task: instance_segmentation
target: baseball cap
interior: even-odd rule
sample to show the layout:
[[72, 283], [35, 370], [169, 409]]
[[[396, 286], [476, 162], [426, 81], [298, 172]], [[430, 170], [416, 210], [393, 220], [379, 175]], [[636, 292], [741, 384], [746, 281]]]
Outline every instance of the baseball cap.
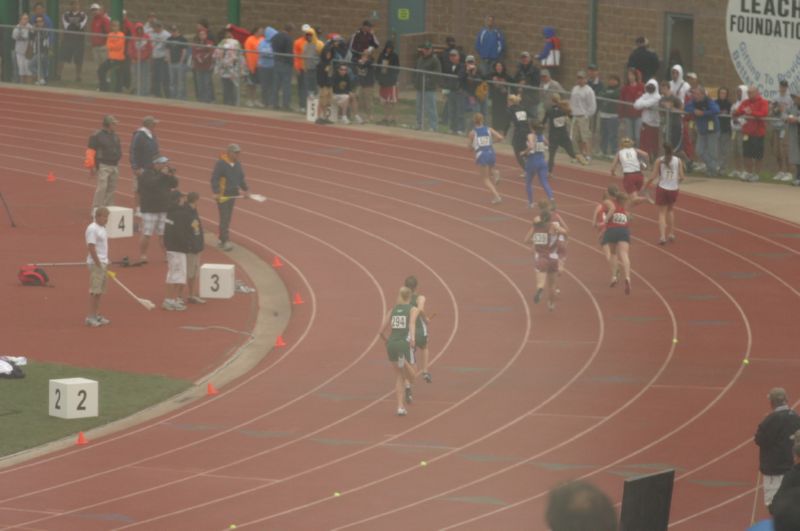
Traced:
[[475, 62], [476, 60], [474, 56], [475, 55], [467, 55], [465, 59], [465, 62]]
[[646, 37], [642, 36], [640, 36], [635, 39], [635, 43], [639, 45], [646, 44], [647, 42], [647, 41]]
[[102, 8], [101, 7], [99, 4], [95, 3], [94, 3], [90, 6], [90, 10], [94, 10]]
[[580, 70], [576, 72], [576, 77], [580, 78], [584, 78], [586, 77], [586, 73], [584, 70]]
[[159, 120], [152, 116], [145, 116], [142, 121], [143, 125], [154, 124], [160, 123], [159, 122]]
[[450, 56], [458, 56], [459, 54], [458, 50], [454, 49], [451, 49], [449, 53]]
[[112, 115], [105, 115], [103, 119], [103, 126], [107, 126], [113, 123], [114, 124], [118, 123], [118, 120]]
[[524, 51], [520, 53], [520, 57], [525, 57], [530, 58], [531, 56], [529, 52], [528, 51]]
[[422, 44], [422, 48], [427, 49], [432, 48], [432, 44], [431, 41], [426, 41]]
[[153, 160], [154, 165], [155, 164], [165, 164], [169, 162], [169, 161], [168, 157], [162, 155], [157, 157]]
[[698, 79], [698, 77], [696, 73], [692, 72], [689, 72], [685, 74], [686, 79], [687, 78], [691, 78]]
[[782, 86], [788, 87], [788, 81], [785, 79], [781, 80], [780, 79], [779, 85]]
[[227, 150], [231, 152], [235, 152], [237, 153], [241, 151], [240, 146], [237, 144], [233, 143], [228, 145]]
[[303, 24], [301, 27], [301, 31], [304, 33], [309, 33], [311, 30], [311, 26], [308, 24]]
[[540, 76], [546, 76], [550, 77], [550, 71], [547, 69], [542, 69], [540, 72]]

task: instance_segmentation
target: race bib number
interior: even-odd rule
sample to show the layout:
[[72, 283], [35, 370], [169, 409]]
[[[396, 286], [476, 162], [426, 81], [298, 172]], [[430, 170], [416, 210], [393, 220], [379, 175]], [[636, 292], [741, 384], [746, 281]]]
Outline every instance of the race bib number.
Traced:
[[563, 116], [555, 118], [554, 117], [553, 123], [555, 127], [564, 127], [566, 124], [567, 117]]
[[708, 123], [708, 130], [709, 132], [713, 132], [715, 129], [714, 122], [711, 120], [709, 120]]
[[534, 146], [534, 151], [537, 152], [544, 153], [546, 150], [546, 144], [543, 142], [536, 142]]
[[673, 170], [669, 169], [664, 169], [663, 172], [663, 179], [667, 181], [669, 181], [673, 180], [674, 176]]
[[625, 162], [632, 163], [638, 161], [638, 154], [633, 150], [629, 149], [625, 149], [620, 152], [621, 157]]
[[627, 214], [623, 213], [614, 213], [612, 217], [612, 223], [614, 224], [623, 225], [627, 224], [628, 220]]
[[394, 315], [391, 319], [391, 329], [407, 329], [407, 316], [403, 315]]
[[534, 245], [547, 245], [549, 241], [549, 238], [547, 233], [534, 233], [533, 237], [533, 241]]
[[527, 121], [527, 115], [526, 111], [517, 111], [515, 112], [516, 120], [520, 122], [524, 122]]
[[487, 147], [491, 145], [491, 137], [489, 136], [481, 136], [477, 137], [477, 143], [479, 147]]

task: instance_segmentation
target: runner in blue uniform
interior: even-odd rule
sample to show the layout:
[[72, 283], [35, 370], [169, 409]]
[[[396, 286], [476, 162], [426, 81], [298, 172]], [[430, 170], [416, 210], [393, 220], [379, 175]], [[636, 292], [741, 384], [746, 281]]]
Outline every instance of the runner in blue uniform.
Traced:
[[548, 179], [548, 165], [545, 157], [545, 153], [548, 149], [548, 143], [543, 134], [543, 130], [541, 124], [532, 124], [533, 132], [528, 135], [527, 145], [528, 147], [526, 151], [527, 157], [525, 168], [525, 178], [526, 190], [529, 203], [529, 208], [534, 208], [533, 192], [532, 181], [534, 173], [538, 174], [539, 181], [545, 192], [549, 200], [553, 200], [553, 192]]
[[479, 176], [487, 188], [493, 195], [492, 204], [500, 203], [502, 199], [498, 193], [495, 185], [499, 182], [500, 178], [499, 171], [495, 169], [496, 157], [493, 145], [493, 141], [499, 141], [503, 140], [503, 136], [493, 129], [484, 124], [484, 116], [480, 113], [476, 113], [473, 118], [474, 127], [468, 135], [468, 148], [473, 150], [475, 154], [475, 162], [479, 170]]

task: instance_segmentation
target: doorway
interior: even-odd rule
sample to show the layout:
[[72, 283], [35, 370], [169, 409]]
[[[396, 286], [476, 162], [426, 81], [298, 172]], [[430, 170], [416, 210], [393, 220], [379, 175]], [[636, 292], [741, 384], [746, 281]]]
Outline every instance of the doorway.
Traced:
[[693, 16], [685, 14], [666, 13], [665, 25], [664, 55], [662, 57], [666, 58], [664, 65], [664, 78], [669, 80], [670, 70], [674, 64], [680, 64], [683, 68], [684, 74], [693, 70], [693, 55], [694, 51], [693, 38]]

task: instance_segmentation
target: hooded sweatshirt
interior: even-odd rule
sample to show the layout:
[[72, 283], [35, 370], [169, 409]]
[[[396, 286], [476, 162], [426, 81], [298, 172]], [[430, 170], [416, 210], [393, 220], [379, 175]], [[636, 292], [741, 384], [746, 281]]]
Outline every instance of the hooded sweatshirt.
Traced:
[[561, 45], [560, 40], [556, 35], [555, 28], [547, 26], [543, 28], [543, 35], [545, 38], [545, 44], [541, 52], [537, 56], [542, 66], [560, 66], [560, 53]]
[[144, 63], [148, 61], [152, 54], [152, 43], [149, 36], [144, 31], [144, 27], [142, 23], [136, 23], [134, 27], [134, 35], [137, 39], [132, 39], [127, 42], [127, 54], [130, 58], [132, 63]]
[[[731, 108], [731, 115], [735, 114], [734, 113], [745, 99], [747, 99], [747, 85], [740, 85], [737, 87], [739, 92], [738, 100], [734, 102]], [[744, 120], [739, 118], [731, 118], [731, 129], [734, 131], [741, 131]]]
[[683, 74], [684, 76], [683, 70], [681, 65], [675, 64], [670, 71], [678, 71], [678, 79], [673, 81], [670, 76], [670, 90], [672, 94], [679, 98], [682, 103], [686, 101], [686, 97], [692, 87], [684, 79]]
[[258, 68], [266, 68], [264, 69], [274, 68], [275, 64], [275, 58], [271, 42], [272, 38], [278, 33], [276, 29], [269, 26], [265, 29], [264, 38], [259, 44], [258, 49], [259, 55], [258, 64]]
[[645, 91], [634, 103], [634, 108], [642, 111], [642, 122], [647, 125], [653, 127], [658, 127], [660, 123], [659, 107], [660, 97], [658, 86], [658, 82], [654, 79], [650, 79], [644, 87], [653, 86], [655, 90], [651, 93]]
[[[313, 27], [309, 27], [303, 37], [304, 45], [302, 52], [303, 58], [303, 69], [307, 71], [314, 71], [319, 61], [319, 57], [325, 44], [318, 38], [316, 31]], [[307, 35], [312, 35], [310, 40], [305, 39]]]

